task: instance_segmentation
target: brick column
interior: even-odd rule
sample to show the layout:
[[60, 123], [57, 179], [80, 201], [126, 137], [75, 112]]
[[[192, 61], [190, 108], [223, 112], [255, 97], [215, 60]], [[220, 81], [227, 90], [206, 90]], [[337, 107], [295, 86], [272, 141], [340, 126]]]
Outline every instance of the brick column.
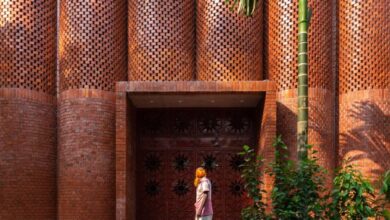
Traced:
[[[276, 136], [276, 120], [277, 122], [276, 113], [276, 94], [275, 87], [277, 86], [272, 86], [266, 93], [261, 107], [262, 107], [261, 123], [260, 124], [258, 145], [259, 147], [258, 152], [264, 159], [265, 170], [269, 168], [268, 165], [274, 160], [275, 154], [275, 150], [272, 145], [274, 140]], [[264, 173], [262, 179], [264, 185], [263, 189], [267, 191], [263, 196], [264, 201], [267, 205], [267, 211], [270, 211], [272, 202], [271, 198], [271, 194], [274, 183], [274, 177], [272, 177], [266, 173]]]
[[30, 0], [0, 1], [0, 151], [0, 219], [8, 220], [19, 219], [27, 219], [36, 220], [56, 218], [56, 115], [55, 80], [56, 4], [56, 0], [51, 0], [39, 2]]
[[196, 79], [204, 81], [238, 81], [259, 80], [263, 79], [263, 20], [263, 2], [259, 3], [254, 15], [249, 18], [238, 14], [230, 10], [231, 4], [227, 4], [223, 1], [207, 0], [197, 1], [196, 25], [197, 29], [196, 39], [197, 45], [196, 50]]
[[127, 71], [126, 34], [126, 0], [114, 1], [77, 1], [63, 0], [60, 6], [60, 37], [59, 41], [60, 81], [59, 112], [58, 110], [59, 126], [58, 173], [58, 219], [115, 219], [115, 95], [114, 90], [115, 82], [126, 80]]
[[195, 1], [191, 0], [166, 0], [162, 1], [128, 0], [128, 47], [129, 59], [128, 57], [129, 80], [156, 81], [180, 81], [191, 80], [194, 78], [195, 48]]
[[136, 109], [128, 98], [126, 91], [117, 91], [116, 94], [116, 183], [117, 181], [116, 190], [116, 220], [136, 220], [136, 200], [135, 183], [136, 175], [135, 171], [136, 167], [136, 160], [135, 156], [136, 148]]
[[[334, 8], [331, 1], [313, 1], [309, 0], [309, 6], [313, 8], [313, 14], [310, 22], [309, 35], [309, 143], [313, 145], [319, 152], [320, 163], [330, 171], [334, 168], [335, 161], [334, 116], [334, 103], [335, 95], [333, 77], [334, 79], [334, 68], [332, 65], [332, 47], [333, 37], [332, 30], [333, 24]], [[266, 0], [266, 46], [265, 50], [266, 54], [266, 72], [269, 78], [276, 81], [277, 87], [277, 132], [282, 135], [283, 139], [288, 146], [291, 158], [297, 158], [296, 145], [296, 133], [297, 93], [297, 43], [298, 1]]]
[[385, 170], [390, 169], [390, 89], [390, 32], [390, 19], [389, 14], [390, 6], [387, 0], [374, 1], [370, 0], [357, 2], [350, 0], [340, 0], [339, 5], [339, 24], [340, 28], [339, 37], [339, 101], [340, 105], [339, 112], [340, 117], [339, 126], [340, 130], [339, 139], [339, 162], [350, 157], [352, 163], [357, 164], [358, 168], [366, 176], [376, 180]]

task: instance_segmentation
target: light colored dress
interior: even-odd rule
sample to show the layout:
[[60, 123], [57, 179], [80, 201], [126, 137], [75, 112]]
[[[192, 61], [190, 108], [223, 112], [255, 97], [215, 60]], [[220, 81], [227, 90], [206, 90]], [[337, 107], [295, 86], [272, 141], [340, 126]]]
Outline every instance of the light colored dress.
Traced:
[[205, 177], [203, 177], [200, 181], [199, 185], [197, 186], [196, 193], [196, 199], [195, 208], [196, 208], [201, 205], [200, 204], [202, 197], [203, 196], [206, 191], [207, 193], [207, 199], [202, 210], [201, 216], [197, 216], [196, 215], [195, 220], [212, 220], [213, 213], [212, 202], [212, 188], [211, 183], [209, 179]]

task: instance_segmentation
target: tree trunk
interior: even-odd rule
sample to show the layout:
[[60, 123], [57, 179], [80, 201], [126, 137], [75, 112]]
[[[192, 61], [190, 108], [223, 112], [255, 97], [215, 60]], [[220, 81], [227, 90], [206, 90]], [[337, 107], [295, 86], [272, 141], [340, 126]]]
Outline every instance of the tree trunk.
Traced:
[[308, 4], [307, 0], [299, 0], [298, 28], [298, 98], [297, 133], [297, 143], [298, 159], [301, 160], [307, 157], [308, 128]]

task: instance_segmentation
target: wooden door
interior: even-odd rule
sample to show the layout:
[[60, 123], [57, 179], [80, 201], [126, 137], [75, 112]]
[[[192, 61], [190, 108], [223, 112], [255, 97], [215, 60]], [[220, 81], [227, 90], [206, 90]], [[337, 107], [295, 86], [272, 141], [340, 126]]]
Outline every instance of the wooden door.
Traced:
[[208, 172], [208, 176], [212, 182], [213, 192], [212, 198], [214, 213], [213, 219], [222, 220], [227, 219], [231, 220], [240, 219], [240, 212], [246, 201], [242, 180], [240, 179], [239, 166], [242, 162], [242, 158], [236, 155], [245, 143], [253, 146], [256, 134], [254, 109], [206, 109], [188, 110], [184, 109], [160, 110], [144, 110], [139, 112], [137, 124], [138, 131], [137, 152], [137, 191], [137, 220], [143, 220], [194, 219], [195, 188], [193, 182], [195, 169], [200, 166], [204, 166]]

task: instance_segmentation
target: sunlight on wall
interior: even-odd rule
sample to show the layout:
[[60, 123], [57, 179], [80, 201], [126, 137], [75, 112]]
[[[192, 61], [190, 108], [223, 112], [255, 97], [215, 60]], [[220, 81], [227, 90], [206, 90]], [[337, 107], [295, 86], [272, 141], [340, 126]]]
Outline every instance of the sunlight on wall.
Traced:
[[5, 26], [11, 19], [11, 0], [0, 0], [0, 28]]
[[372, 160], [369, 156], [369, 152], [365, 152], [360, 150], [353, 150], [346, 152], [343, 158], [341, 159], [347, 160], [351, 160], [347, 163], [354, 165], [356, 169], [363, 173], [366, 178], [375, 179], [379, 178], [379, 174], [383, 172], [383, 169], [381, 165]]

